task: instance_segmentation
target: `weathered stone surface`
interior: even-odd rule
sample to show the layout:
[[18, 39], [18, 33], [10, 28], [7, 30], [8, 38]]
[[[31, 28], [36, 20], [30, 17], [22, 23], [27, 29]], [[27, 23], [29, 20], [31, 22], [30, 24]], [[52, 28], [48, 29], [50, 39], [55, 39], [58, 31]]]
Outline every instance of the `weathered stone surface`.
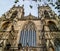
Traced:
[[[29, 49], [32, 51], [43, 51], [43, 47], [41, 48], [40, 46], [44, 46], [45, 44], [45, 48], [44, 51], [48, 50], [49, 51], [48, 49], [50, 49], [50, 51], [54, 51], [55, 46], [54, 48], [55, 44], [54, 46], [54, 39], [53, 38], [57, 37], [53, 35], [57, 34], [58, 36], [58, 33], [56, 32], [50, 32], [50, 30], [48, 26], [49, 24], [49, 20], [51, 24], [54, 23], [57, 28], [58, 29], [59, 29], [58, 26], [59, 23], [57, 22], [59, 22], [58, 19], [59, 21], [58, 16], [56, 19], [56, 15], [55, 17], [54, 12], [52, 12], [50, 7], [48, 6], [42, 6], [38, 8], [39, 10], [38, 9], [39, 13], [39, 16], [37, 18], [31, 15], [31, 14], [27, 16], [24, 16], [24, 11], [23, 7], [18, 7], [14, 6], [0, 18], [0, 37], [1, 41], [0, 39], [0, 45], [2, 42], [3, 46], [2, 48], [3, 50], [0, 49], [2, 51], [14, 51], [10, 49], [12, 48], [9, 49], [11, 50], [6, 50], [5, 47], [6, 49], [6, 44], [9, 43], [11, 44], [11, 47], [13, 47], [15, 51], [16, 51], [19, 49], [17, 48], [19, 43], [21, 30], [25, 28], [25, 25], [27, 25], [31, 22], [34, 24], [35, 28], [34, 28], [36, 31], [36, 47], [35, 48], [31, 47], [32, 48], [27, 47], [23, 48], [24, 49], [20, 51], [26, 50], [24, 51], [29, 51]], [[49, 15], [53, 17], [46, 17], [45, 19], [44, 11], [47, 10], [47, 12], [51, 12], [52, 15]], [[17, 50], [15, 48], [16, 46]]]

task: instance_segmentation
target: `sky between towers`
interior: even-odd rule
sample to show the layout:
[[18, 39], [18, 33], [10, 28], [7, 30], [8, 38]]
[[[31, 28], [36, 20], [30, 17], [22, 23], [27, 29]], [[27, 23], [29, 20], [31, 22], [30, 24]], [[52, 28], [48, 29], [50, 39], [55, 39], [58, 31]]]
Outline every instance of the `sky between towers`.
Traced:
[[[40, 6], [48, 4], [52, 9], [54, 12], [55, 10], [55, 14], [56, 12], [58, 16], [59, 14], [58, 12], [57, 9], [54, 9], [56, 8], [49, 4], [51, 1], [54, 5], [56, 1], [57, 0], [50, 0], [50, 2], [47, 1], [49, 0], [37, 0], [37, 3], [36, 0], [26, 0], [22, 1], [24, 0], [19, 0], [19, 2], [15, 5], [20, 5], [20, 6], [24, 5], [24, 8], [25, 16], [29, 15], [30, 13], [34, 16], [38, 17], [38, 5], [40, 5]], [[16, 0], [0, 0], [0, 16], [4, 13], [8, 11], [15, 3], [13, 2]], [[30, 4], [32, 7], [33, 8], [30, 8]]]

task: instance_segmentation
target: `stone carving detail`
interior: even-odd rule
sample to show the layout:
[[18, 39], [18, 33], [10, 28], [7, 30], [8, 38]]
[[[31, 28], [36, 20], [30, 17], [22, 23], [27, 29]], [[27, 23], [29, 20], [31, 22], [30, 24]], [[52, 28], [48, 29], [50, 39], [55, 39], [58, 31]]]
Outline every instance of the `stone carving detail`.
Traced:
[[[4, 14], [0, 19], [1, 22], [0, 22], [1, 24], [0, 24], [0, 28], [2, 27], [2, 29], [0, 29], [0, 45], [5, 47], [7, 43], [10, 43], [11, 44], [11, 47], [16, 47], [16, 45], [18, 45], [19, 42], [16, 42], [19, 41], [19, 37], [21, 37], [19, 36], [20, 34], [19, 30], [23, 30], [23, 29], [26, 29], [27, 30], [28, 29], [29, 30], [29, 29], [33, 29], [36, 30], [36, 34], [37, 34], [36, 37], [38, 38], [36, 39], [37, 43], [36, 43], [37, 45], [36, 45], [36, 48], [33, 47], [29, 47], [27, 46], [27, 48], [28, 50], [26, 50], [26, 48], [24, 46], [22, 51], [24, 50], [24, 51], [29, 51], [31, 49], [31, 51], [43, 51], [43, 49], [40, 49], [40, 44], [42, 43], [42, 44], [45, 44], [46, 47], [47, 47], [47, 50], [49, 48], [49, 45], [51, 45], [52, 44], [52, 46], [54, 46], [54, 41], [55, 39], [54, 40], [50, 38], [54, 38], [58, 36], [57, 34], [59, 33], [60, 34], [59, 32], [57, 33], [57, 32], [53, 32], [52, 34], [51, 32], [48, 32], [47, 33], [45, 31], [50, 31], [51, 26], [50, 25], [52, 25], [53, 23], [52, 24], [49, 24], [49, 26], [48, 26], [48, 23], [49, 21], [53, 21], [56, 22], [56, 25], [59, 25], [57, 24], [58, 23], [58, 20], [55, 19], [45, 19], [45, 17], [44, 17], [44, 10], [46, 9], [46, 10], [51, 10], [48, 7], [44, 6], [43, 7], [42, 6], [39, 8], [39, 18], [32, 15], [30, 14], [31, 15], [25, 16], [23, 15], [24, 13], [23, 12], [24, 10], [23, 10], [23, 7], [16, 7], [15, 6], [9, 10], [9, 11]], [[49, 29], [47, 27], [50, 27]], [[48, 39], [51, 39], [51, 40], [48, 40]], [[52, 17], [53, 15], [51, 15]], [[32, 25], [34, 25], [33, 27]], [[51, 30], [53, 30], [52, 28]], [[28, 25], [27, 25], [28, 22]], [[53, 29], [56, 30], [56, 29]], [[18, 32], [19, 32], [19, 35]], [[31, 32], [34, 33], [34, 32]], [[32, 23], [32, 22], [34, 22]], [[33, 23], [35, 23], [33, 24]], [[43, 27], [43, 26], [45, 26]], [[18, 29], [16, 30], [16, 29]], [[55, 34], [56, 33], [56, 35]], [[24, 36], [26, 36], [24, 35]], [[10, 51], [12, 51], [10, 50]], [[40, 9], [41, 8], [41, 9]], [[48, 9], [47, 8], [48, 8]], [[48, 11], [47, 12], [48, 12]], [[41, 12], [41, 13], [40, 12]], [[41, 14], [41, 15], [40, 15]], [[47, 14], [46, 14], [47, 15]], [[50, 14], [49, 14], [50, 15]], [[31, 21], [31, 22], [30, 22]], [[16, 26], [17, 25], [17, 26]], [[26, 25], [26, 26], [25, 26]], [[29, 26], [28, 26], [29, 25]], [[25, 27], [24, 27], [25, 26]], [[46, 26], [46, 27], [45, 27]], [[56, 28], [56, 27], [55, 27]], [[6, 28], [6, 29], [5, 29]], [[54, 35], [53, 34], [54, 34]], [[39, 36], [40, 36], [40, 37]], [[54, 37], [53, 37], [54, 36]], [[39, 38], [38, 37], [39, 37]], [[42, 38], [43, 37], [43, 38]], [[41, 39], [42, 39], [42, 40]], [[38, 46], [39, 46], [39, 47]], [[39, 48], [39, 49], [38, 49]], [[15, 49], [14, 49], [15, 50]], [[17, 50], [18, 51], [18, 50]]]
[[16, 45], [17, 35], [18, 31], [14, 30], [14, 27], [12, 25], [11, 31], [9, 33], [9, 40], [8, 41], [12, 44], [10, 45], [14, 46]]
[[0, 46], [2, 47], [6, 45], [6, 41], [7, 41], [9, 34], [8, 36], [9, 32], [2, 32], [4, 31], [0, 32]]

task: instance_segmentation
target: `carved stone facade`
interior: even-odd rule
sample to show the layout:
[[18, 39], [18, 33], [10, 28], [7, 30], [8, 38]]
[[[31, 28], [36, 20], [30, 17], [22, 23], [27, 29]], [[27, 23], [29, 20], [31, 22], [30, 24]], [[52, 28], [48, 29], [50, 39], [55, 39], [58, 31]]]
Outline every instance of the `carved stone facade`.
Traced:
[[[14, 50], [15, 51], [55, 51], [55, 46], [54, 41], [57, 36], [59, 37], [59, 35], [56, 35], [60, 33], [56, 31], [60, 29], [58, 28], [59, 26], [58, 21], [59, 23], [59, 20], [57, 16], [51, 9], [49, 6], [41, 6], [38, 8], [39, 14], [38, 12], [39, 16], [37, 17], [31, 15], [31, 14], [27, 16], [24, 16], [24, 11], [23, 7], [18, 6], [14, 6], [7, 12], [5, 12], [7, 13], [3, 15], [0, 19], [0, 46], [2, 46], [1, 49], [1, 51], [13, 51]], [[20, 47], [20, 49], [18, 50], [18, 44], [20, 44], [21, 31], [24, 29], [24, 30], [28, 28], [29, 29], [32, 29], [36, 31], [36, 38], [35, 36], [36, 40], [36, 46], [29, 46], [29, 42], [26, 46], [22, 47], [24, 46]], [[10, 44], [11, 45], [9, 49], [7, 50], [7, 44]], [[31, 25], [28, 27], [29, 23]], [[31, 26], [32, 25], [34, 26]]]

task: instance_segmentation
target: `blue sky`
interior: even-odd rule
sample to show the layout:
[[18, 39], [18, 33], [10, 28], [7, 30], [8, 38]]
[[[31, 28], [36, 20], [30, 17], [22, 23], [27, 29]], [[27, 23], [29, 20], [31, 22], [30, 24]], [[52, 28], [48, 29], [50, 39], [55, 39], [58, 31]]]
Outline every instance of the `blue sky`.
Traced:
[[[19, 2], [15, 5], [20, 5], [20, 6], [24, 5], [25, 11], [24, 9], [25, 15], [25, 16], [30, 14], [30, 13], [35, 16], [38, 16], [38, 4], [42, 6], [43, 4], [44, 6], [46, 2], [47, 4], [49, 3], [45, 0], [40, 1], [42, 2], [37, 1], [37, 2], [30, 0], [22, 1], [24, 0], [19, 0]], [[16, 0], [0, 0], [0, 16], [4, 13], [8, 11], [9, 9], [10, 11], [10, 8], [15, 4], [14, 1]], [[53, 9], [51, 10], [55, 11], [55, 13], [58, 13], [56, 9], [55, 10], [53, 6], [49, 4], [49, 6]], [[32, 9], [28, 6], [31, 5], [34, 7]], [[53, 2], [54, 4], [56, 0], [53, 0]], [[51, 1], [52, 3], [52, 0]], [[57, 14], [57, 15], [58, 15], [59, 14]]]
[[14, 5], [14, 0], [0, 0], [0, 16], [8, 10]]

